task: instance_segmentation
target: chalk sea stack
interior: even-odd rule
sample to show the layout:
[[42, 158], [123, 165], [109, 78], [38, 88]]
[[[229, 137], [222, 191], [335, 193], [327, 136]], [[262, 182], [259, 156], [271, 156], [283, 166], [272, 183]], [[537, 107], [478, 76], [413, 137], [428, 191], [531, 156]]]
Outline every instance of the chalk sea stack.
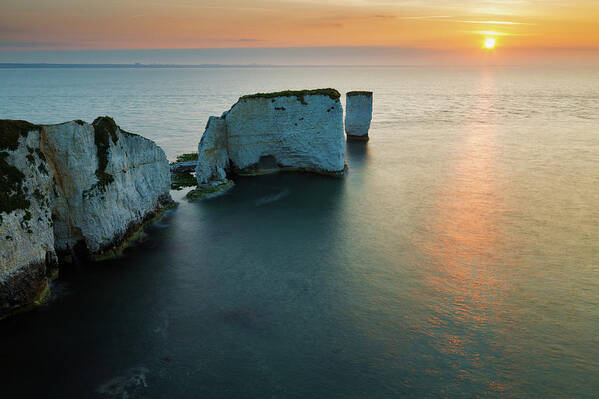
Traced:
[[269, 93], [260, 93], [241, 97], [231, 109], [219, 117], [210, 117], [198, 148], [198, 162], [196, 170], [198, 189], [212, 191], [219, 187], [229, 187], [231, 183], [226, 177], [232, 173], [239, 174], [260, 174], [271, 171], [285, 170], [304, 171], [339, 176], [345, 173], [345, 147], [343, 129], [343, 112], [338, 91], [333, 89], [317, 89], [316, 90], [288, 91]]
[[351, 91], [346, 94], [346, 104], [345, 129], [348, 141], [369, 141], [369, 130], [372, 117], [373, 93], [369, 91]]
[[24, 121], [0, 120], [0, 318], [42, 300], [48, 289], [48, 279], [61, 262], [71, 262], [79, 258], [99, 259], [119, 251], [131, 236], [148, 220], [173, 203], [169, 193], [170, 177], [168, 161], [163, 151], [152, 141], [120, 129], [110, 117], [100, 117], [91, 124], [75, 121], [54, 125], [35, 125]]

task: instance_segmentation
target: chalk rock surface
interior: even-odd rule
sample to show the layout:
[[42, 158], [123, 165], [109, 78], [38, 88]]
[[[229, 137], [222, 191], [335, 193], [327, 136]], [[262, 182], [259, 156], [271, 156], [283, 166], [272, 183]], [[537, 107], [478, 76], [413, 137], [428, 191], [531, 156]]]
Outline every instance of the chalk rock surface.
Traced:
[[42, 131], [42, 149], [54, 174], [59, 195], [54, 207], [57, 236], [56, 249], [61, 252], [74, 250], [76, 245], [84, 244], [90, 254], [99, 254], [117, 245], [129, 231], [136, 228], [148, 217], [170, 201], [170, 172], [168, 162], [162, 149], [153, 142], [140, 136], [121, 130], [110, 117], [102, 117], [95, 120], [92, 125], [69, 122], [57, 125], [45, 126]]
[[153, 142], [140, 136], [123, 131], [109, 117], [100, 117], [92, 125], [79, 120], [56, 125], [35, 125], [22, 121], [0, 121], [0, 167], [1, 171], [0, 214], [0, 262], [0, 317], [37, 300], [47, 289], [47, 277], [51, 268], [57, 264], [57, 255], [60, 260], [72, 260], [73, 253], [97, 258], [121, 246], [128, 236], [162, 208], [171, 204], [169, 166], [164, 152]]
[[368, 91], [353, 91], [346, 94], [346, 104], [345, 127], [348, 140], [368, 141], [369, 137], [369, 130], [372, 117], [373, 97], [373, 93]]
[[48, 274], [56, 263], [55, 243], [52, 222], [53, 182], [44, 156], [40, 150], [40, 127], [23, 121], [12, 121], [0, 120], [0, 318], [23, 306], [38, 301], [48, 289]]
[[196, 178], [199, 186], [203, 186], [213, 183], [224, 183], [226, 179], [226, 172], [229, 167], [228, 138], [226, 120], [222, 117], [218, 117], [210, 116], [205, 131], [198, 146], [198, 160], [196, 168]]
[[220, 117], [210, 117], [204, 134], [198, 146], [199, 155], [196, 176], [199, 186], [207, 186], [213, 187], [215, 183], [224, 183], [228, 172], [258, 171], [265, 169], [301, 170], [329, 174], [343, 174], [345, 166], [345, 147], [343, 131], [343, 114], [339, 93], [333, 89], [320, 89], [316, 90], [292, 91], [273, 93], [262, 93], [244, 96]]

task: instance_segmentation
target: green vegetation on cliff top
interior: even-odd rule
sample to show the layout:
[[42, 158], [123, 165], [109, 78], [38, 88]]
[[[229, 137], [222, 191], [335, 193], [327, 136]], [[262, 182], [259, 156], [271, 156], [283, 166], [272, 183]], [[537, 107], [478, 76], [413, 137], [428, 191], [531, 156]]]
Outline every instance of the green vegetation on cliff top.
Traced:
[[[9, 154], [6, 152], [0, 152], [0, 213], [4, 212], [9, 213], [16, 210], [29, 208], [30, 204], [23, 189], [23, 182], [25, 175], [15, 167], [9, 164], [6, 160]], [[2, 221], [0, 216], [0, 225]]]
[[[105, 172], [108, 165], [109, 159], [110, 139], [115, 145], [119, 138], [117, 134], [117, 128], [124, 136], [138, 136], [138, 135], [128, 132], [120, 128], [111, 117], [103, 116], [95, 119], [92, 123], [94, 130], [94, 140], [97, 150], [98, 166], [95, 174], [98, 181], [82, 194], [85, 196], [89, 196], [93, 190], [97, 188], [101, 191], [105, 191], [105, 187], [115, 181], [113, 175]], [[75, 122], [80, 124], [79, 120]]]
[[[13, 165], [8, 164], [6, 159], [9, 155], [8, 151], [15, 151], [19, 146], [19, 137], [26, 137], [30, 131], [39, 131], [40, 127], [25, 121], [19, 120], [0, 120], [0, 213], [4, 212], [9, 213], [16, 210], [29, 208], [30, 202], [27, 198], [23, 185], [25, 175]], [[29, 157], [27, 161], [32, 161]], [[2, 220], [0, 216], [0, 225]]]
[[298, 98], [299, 101], [305, 104], [304, 97], [310, 95], [322, 95], [327, 96], [332, 99], [336, 100], [340, 98], [340, 93], [336, 90], [332, 88], [326, 88], [322, 89], [318, 89], [306, 90], [295, 91], [289, 90], [277, 92], [265, 93], [258, 93], [241, 96], [239, 100], [255, 99], [262, 98], [290, 97], [294, 96]]
[[94, 133], [94, 142], [95, 142], [98, 160], [98, 167], [95, 173], [98, 180], [98, 182], [91, 188], [96, 187], [103, 191], [106, 185], [111, 184], [114, 180], [112, 175], [105, 172], [108, 164], [108, 158], [110, 145], [109, 140], [112, 139], [113, 143], [117, 144], [118, 138], [116, 131], [118, 127], [112, 118], [106, 116], [104, 117], [100, 117], [93, 121]]
[[185, 153], [177, 156], [175, 163], [181, 162], [196, 161], [198, 160], [198, 153], [196, 152], [192, 152], [194, 153]]
[[351, 97], [352, 96], [363, 95], [368, 96], [372, 96], [373, 94], [373, 92], [371, 91], [350, 91], [349, 93], [348, 91], [346, 95]]
[[26, 121], [18, 120], [0, 120], [0, 150], [9, 150], [13, 151], [17, 149], [19, 137], [26, 137], [28, 132], [33, 131], [40, 131], [40, 126], [32, 124]]

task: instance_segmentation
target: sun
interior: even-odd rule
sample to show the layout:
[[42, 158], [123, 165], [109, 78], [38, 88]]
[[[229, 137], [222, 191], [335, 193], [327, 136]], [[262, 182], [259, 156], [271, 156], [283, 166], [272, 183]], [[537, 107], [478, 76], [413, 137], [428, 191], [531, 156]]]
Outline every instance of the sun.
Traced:
[[484, 42], [484, 48], [487, 49], [491, 49], [495, 48], [496, 44], [496, 39], [494, 38], [486, 38]]

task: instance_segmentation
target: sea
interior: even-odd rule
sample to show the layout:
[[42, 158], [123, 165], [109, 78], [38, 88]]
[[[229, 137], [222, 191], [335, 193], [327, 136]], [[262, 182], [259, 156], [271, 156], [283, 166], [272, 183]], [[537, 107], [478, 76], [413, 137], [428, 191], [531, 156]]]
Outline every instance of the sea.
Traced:
[[494, 398], [599, 398], [599, 69], [582, 67], [417, 67], [66, 68], [0, 68], [0, 117], [47, 124], [110, 115], [123, 129], [153, 139], [173, 161], [179, 153], [195, 151], [209, 116], [224, 113], [243, 94], [278, 90], [333, 87], [344, 93], [351, 90], [373, 90], [375, 99], [369, 143], [347, 143], [348, 174], [342, 179], [293, 172], [235, 179], [235, 188], [224, 196], [198, 202], [185, 201], [185, 190], [171, 192], [180, 205], [147, 227], [143, 238], [119, 258], [64, 270], [53, 284], [50, 301], [34, 310], [0, 321], [0, 395], [5, 398]]

